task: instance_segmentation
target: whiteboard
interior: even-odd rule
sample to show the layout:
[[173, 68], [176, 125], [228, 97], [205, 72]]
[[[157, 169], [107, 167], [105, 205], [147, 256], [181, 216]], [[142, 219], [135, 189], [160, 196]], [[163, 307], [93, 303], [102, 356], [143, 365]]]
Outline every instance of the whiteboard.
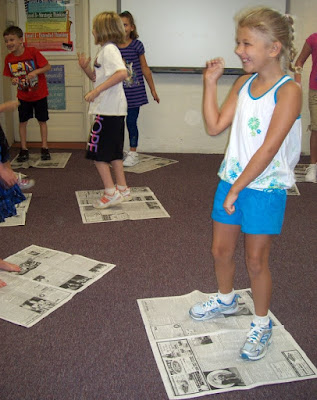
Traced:
[[279, 11], [285, 13], [288, 0], [120, 0], [118, 4], [118, 12], [127, 10], [133, 15], [140, 39], [144, 44], [147, 63], [150, 67], [193, 68], [203, 68], [207, 60], [220, 56], [224, 58], [226, 68], [241, 68], [240, 58], [234, 53], [235, 43], [235, 24], [234, 17], [238, 12], [247, 7], [252, 7], [260, 5], [266, 5]]

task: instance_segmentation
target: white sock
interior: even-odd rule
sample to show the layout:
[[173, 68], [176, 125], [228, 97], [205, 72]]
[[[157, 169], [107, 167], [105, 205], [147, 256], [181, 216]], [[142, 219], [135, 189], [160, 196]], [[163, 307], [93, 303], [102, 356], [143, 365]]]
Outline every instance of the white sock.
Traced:
[[218, 297], [223, 303], [228, 304], [232, 303], [233, 299], [234, 299], [235, 293], [234, 289], [233, 288], [231, 292], [227, 294], [222, 294], [219, 290], [218, 293]]
[[104, 193], [105, 191], [105, 194], [109, 196], [113, 196], [115, 192], [115, 187], [111, 188], [105, 188]]
[[118, 190], [121, 192], [126, 190], [127, 188], [127, 186], [125, 186], [117, 185]]
[[270, 319], [268, 315], [264, 316], [259, 316], [255, 315], [253, 321], [254, 324], [258, 326], [264, 326], [269, 324]]

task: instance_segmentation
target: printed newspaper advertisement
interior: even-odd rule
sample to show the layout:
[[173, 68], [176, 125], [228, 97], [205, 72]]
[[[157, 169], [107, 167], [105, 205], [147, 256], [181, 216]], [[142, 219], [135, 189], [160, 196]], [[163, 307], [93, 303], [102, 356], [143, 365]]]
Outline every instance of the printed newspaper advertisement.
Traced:
[[316, 378], [317, 370], [296, 342], [271, 312], [270, 314], [273, 324], [273, 341], [265, 357], [255, 362], [242, 360], [239, 356], [239, 349], [244, 342], [254, 314], [254, 310], [251, 289], [236, 291], [240, 295], [239, 302], [240, 308], [235, 314], [225, 315], [206, 321], [195, 321], [190, 318], [188, 311], [191, 306], [200, 301], [207, 301], [211, 296], [197, 291], [181, 296], [164, 298], [140, 299], [138, 303], [148, 337], [163, 381], [168, 395], [170, 399], [184, 399], [236, 390], [250, 389], [258, 386]]
[[13, 323], [26, 327], [31, 327], [52, 312], [67, 302], [77, 293], [85, 289], [115, 267], [115, 265], [101, 262], [78, 255], [73, 255], [63, 252], [41, 247], [35, 245], [31, 245], [25, 249], [11, 256], [6, 258], [6, 261], [19, 265], [22, 271], [18, 272], [10, 272], [0, 271], [0, 279], [6, 282], [7, 286], [3, 287], [0, 292], [0, 318]]

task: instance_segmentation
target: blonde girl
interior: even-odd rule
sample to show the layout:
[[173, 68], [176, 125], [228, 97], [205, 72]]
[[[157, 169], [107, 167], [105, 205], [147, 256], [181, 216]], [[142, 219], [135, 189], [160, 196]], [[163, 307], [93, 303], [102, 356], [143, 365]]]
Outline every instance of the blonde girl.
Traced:
[[[92, 31], [96, 44], [101, 46], [94, 62], [93, 69], [90, 65], [90, 58], [86, 57], [84, 53], [78, 54], [78, 61], [81, 68], [93, 83], [94, 88], [85, 95], [85, 99], [89, 103], [89, 114], [95, 114], [95, 119], [87, 145], [86, 157], [95, 161], [95, 164], [104, 185], [104, 193], [102, 197], [94, 202], [93, 207], [98, 208], [106, 208], [117, 205], [123, 201], [131, 200], [130, 190], [127, 186], [123, 168], [124, 119], [127, 113], [127, 104], [122, 84], [123, 80], [127, 78], [127, 71], [119, 51], [116, 45], [124, 40], [125, 33], [121, 18], [115, 12], [102, 12], [94, 18]], [[116, 186], [112, 177], [109, 164], [113, 167], [116, 182]]]
[[281, 233], [286, 201], [286, 190], [294, 184], [294, 168], [300, 156], [301, 140], [301, 123], [299, 118], [301, 107], [301, 88], [284, 71], [285, 65], [294, 59], [292, 18], [269, 8], [262, 7], [246, 11], [238, 18], [236, 36], [236, 54], [240, 57], [245, 74], [237, 80], [222, 107], [218, 109], [217, 98], [217, 82], [223, 73], [224, 64], [221, 58], [208, 61], [204, 75], [204, 90], [203, 111], [208, 133], [212, 136], [217, 135], [232, 124], [229, 144], [218, 174], [220, 181], [215, 195], [212, 214], [213, 226], [212, 254], [214, 259], [218, 288], [218, 294], [205, 303], [195, 304], [190, 310], [190, 316], [196, 320], [205, 320], [226, 314], [233, 314], [239, 309], [238, 298], [233, 288], [235, 268], [234, 254], [240, 232], [245, 233], [245, 261], [251, 283], [255, 312], [249, 333], [240, 350], [240, 357], [249, 360], [258, 360], [265, 356], [272, 338], [272, 323], [269, 314], [272, 286], [269, 259], [272, 236]]

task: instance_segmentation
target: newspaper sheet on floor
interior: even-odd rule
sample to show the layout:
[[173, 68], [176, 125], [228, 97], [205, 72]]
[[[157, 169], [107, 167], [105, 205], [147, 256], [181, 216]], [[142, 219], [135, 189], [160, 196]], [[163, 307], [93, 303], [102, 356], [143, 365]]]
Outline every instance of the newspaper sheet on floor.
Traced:
[[295, 178], [296, 182], [305, 182], [306, 169], [309, 167], [309, 164], [297, 164], [294, 170]]
[[50, 152], [51, 156], [51, 160], [41, 161], [41, 153], [29, 153], [29, 160], [24, 162], [18, 162], [17, 159], [18, 155], [12, 160], [11, 165], [13, 169], [26, 168], [32, 167], [39, 168], [65, 168], [68, 161], [71, 156], [71, 153], [58, 153]]
[[178, 163], [178, 161], [170, 159], [159, 157], [143, 154], [139, 153], [139, 163], [134, 166], [130, 167], [124, 167], [124, 170], [127, 172], [142, 173], [154, 170], [163, 167], [176, 163]]
[[85, 224], [128, 220], [135, 220], [159, 218], [163, 218], [170, 217], [159, 201], [149, 187], [130, 187], [132, 200], [127, 202], [122, 203], [113, 207], [105, 209], [97, 209], [92, 206], [92, 202], [102, 196], [104, 192], [103, 190], [80, 191], [76, 191], [76, 195], [83, 223]]
[[0, 227], [9, 227], [14, 226], [25, 225], [26, 221], [26, 214], [28, 210], [32, 196], [32, 194], [30, 193], [24, 193], [26, 200], [16, 205], [17, 214], [14, 216], [5, 219], [5, 221], [0, 223]]
[[7, 272], [0, 270], [0, 279], [8, 284], [0, 290], [0, 318], [13, 323], [26, 327], [30, 327], [37, 323], [48, 315], [67, 302], [77, 293], [82, 291], [99, 279], [115, 267], [115, 265], [98, 261], [78, 255], [74, 255], [51, 249], [32, 245], [13, 255], [6, 258], [6, 261], [19, 265], [22, 271], [18, 272]]
[[170, 399], [184, 399], [237, 390], [250, 389], [258, 386], [316, 378], [317, 370], [300, 347], [271, 312], [270, 316], [273, 322], [273, 341], [265, 357], [255, 362], [242, 360], [239, 356], [239, 349], [244, 342], [253, 317], [254, 310], [251, 289], [245, 289], [236, 292], [241, 296], [239, 300], [240, 308], [234, 315], [224, 315], [204, 322], [191, 319], [188, 313], [189, 308], [195, 303], [208, 300], [211, 296], [197, 291], [182, 296], [161, 298], [139, 299], [138, 303], [148, 337], [163, 381], [168, 395]]

